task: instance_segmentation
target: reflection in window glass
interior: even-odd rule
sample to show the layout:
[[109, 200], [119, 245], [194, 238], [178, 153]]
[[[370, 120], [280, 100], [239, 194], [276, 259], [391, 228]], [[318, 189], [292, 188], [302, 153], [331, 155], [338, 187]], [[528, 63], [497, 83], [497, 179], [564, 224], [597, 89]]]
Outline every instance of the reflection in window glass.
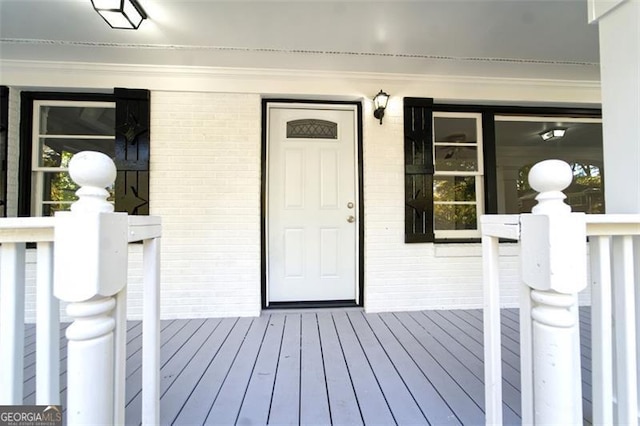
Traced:
[[[68, 172], [45, 172], [43, 175], [43, 216], [53, 215], [57, 211], [66, 211], [70, 209], [72, 203], [77, 200], [76, 192], [79, 188], [71, 179]], [[113, 185], [107, 188], [109, 194], [108, 201], [114, 202], [115, 190]]]
[[434, 134], [436, 143], [444, 142], [451, 143], [475, 143], [477, 140], [476, 125], [476, 118], [446, 117], [434, 117]]
[[110, 107], [65, 106], [55, 105], [56, 106], [45, 105], [40, 107], [40, 122], [39, 133], [42, 135], [106, 135], [115, 136], [115, 109]]
[[468, 201], [475, 202], [476, 199], [475, 176], [439, 176], [434, 179], [434, 201]]
[[62, 211], [66, 211], [70, 210], [71, 203], [45, 203], [42, 207], [42, 216], [52, 216], [56, 213], [54, 212]]
[[44, 173], [43, 177], [44, 179], [44, 188], [43, 201], [70, 202], [77, 200], [75, 193], [78, 189], [78, 186], [73, 182], [67, 172], [57, 172], [55, 173]]
[[448, 230], [474, 230], [477, 226], [477, 212], [476, 205], [472, 204], [434, 204], [434, 223], [436, 229], [445, 231]]
[[67, 138], [40, 138], [41, 155], [39, 167], [68, 167], [68, 162], [73, 155], [79, 152], [87, 150], [101, 152], [105, 154], [111, 158], [115, 158], [115, 141], [113, 138], [105, 139], [89, 139]]
[[445, 145], [446, 146], [435, 146], [435, 167], [437, 171], [478, 171], [478, 164], [477, 147]]
[[[535, 197], [537, 193], [529, 186], [527, 178], [530, 168], [539, 161], [554, 158], [564, 160], [572, 167], [574, 178], [573, 182], [564, 192], [568, 198], [564, 201], [572, 206], [572, 211], [597, 214], [604, 213], [604, 203], [602, 137], [602, 126], [598, 120], [578, 121], [551, 119], [547, 121], [528, 121], [526, 117], [511, 118], [507, 121], [502, 121], [497, 116], [495, 125], [496, 137], [496, 152], [498, 213], [505, 214], [529, 213], [536, 202]], [[544, 142], [539, 134], [555, 127], [567, 128], [564, 137]]]

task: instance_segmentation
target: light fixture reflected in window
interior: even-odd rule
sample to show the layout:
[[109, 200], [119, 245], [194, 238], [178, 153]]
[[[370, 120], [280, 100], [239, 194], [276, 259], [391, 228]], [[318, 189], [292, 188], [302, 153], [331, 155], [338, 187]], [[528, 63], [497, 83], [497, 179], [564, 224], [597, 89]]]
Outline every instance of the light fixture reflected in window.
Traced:
[[566, 132], [566, 129], [562, 128], [554, 128], [556, 129], [545, 130], [544, 132], [540, 133], [540, 137], [541, 137], [543, 141], [547, 141], [559, 139], [564, 137]]
[[148, 17], [136, 0], [91, 0], [94, 8], [107, 23], [111, 28], [118, 29], [137, 29], [143, 20]]
[[380, 90], [378, 94], [373, 98], [374, 106], [374, 114], [373, 112], [374, 117], [380, 120], [380, 124], [382, 124], [382, 119], [384, 115], [384, 112], [387, 106], [389, 96], [385, 91]]

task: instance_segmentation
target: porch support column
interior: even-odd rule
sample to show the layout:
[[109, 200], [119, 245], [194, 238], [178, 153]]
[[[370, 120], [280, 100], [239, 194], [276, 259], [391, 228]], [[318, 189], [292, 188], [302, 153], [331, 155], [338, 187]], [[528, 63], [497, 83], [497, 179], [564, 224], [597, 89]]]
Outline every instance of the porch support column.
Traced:
[[[591, 23], [597, 22], [599, 27], [604, 148], [606, 213], [640, 213], [640, 0], [589, 0], [589, 19]], [[640, 351], [640, 339], [633, 343], [635, 330], [640, 329], [640, 267], [631, 272], [622, 261], [625, 251], [622, 247], [631, 245], [622, 237], [614, 236], [612, 243], [614, 248], [612, 269], [613, 309], [615, 313], [614, 324], [615, 332], [613, 370], [618, 379], [605, 377], [607, 384], [594, 383], [594, 396], [593, 405], [594, 423], [611, 423], [611, 417], [616, 424], [638, 424], [638, 405], [639, 383], [637, 355]], [[634, 237], [634, 249], [628, 250], [627, 265], [640, 265], [640, 237]], [[611, 413], [610, 400], [603, 400], [598, 390], [612, 386], [617, 401]], [[608, 368], [611, 372], [609, 365], [598, 369]]]
[[640, 0], [589, 0], [589, 18], [592, 23], [598, 23], [600, 44], [601, 82], [603, 119], [606, 213], [640, 213], [640, 119], [640, 42]]

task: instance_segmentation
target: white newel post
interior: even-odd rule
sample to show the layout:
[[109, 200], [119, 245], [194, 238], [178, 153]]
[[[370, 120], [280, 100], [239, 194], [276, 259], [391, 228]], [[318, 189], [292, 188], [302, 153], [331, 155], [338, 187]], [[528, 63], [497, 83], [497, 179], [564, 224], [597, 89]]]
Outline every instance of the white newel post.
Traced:
[[75, 155], [69, 163], [70, 176], [80, 187], [76, 194], [80, 199], [72, 205], [71, 212], [56, 213], [54, 271], [54, 293], [57, 298], [69, 302], [67, 313], [74, 320], [65, 333], [68, 339], [67, 374], [67, 419], [69, 425], [82, 424], [114, 424], [114, 312], [116, 305], [115, 295], [125, 288], [127, 275], [127, 215], [123, 213], [113, 213], [113, 206], [107, 201], [108, 193], [105, 188], [114, 182], [116, 175], [115, 165], [106, 155], [94, 152], [82, 152]]
[[582, 424], [581, 369], [580, 365], [577, 293], [586, 287], [586, 228], [585, 215], [581, 213], [571, 213], [569, 206], [562, 201], [566, 198], [561, 191], [568, 187], [572, 180], [572, 172], [569, 165], [559, 160], [547, 160], [534, 165], [529, 174], [529, 184], [540, 194], [535, 198], [539, 201], [530, 214], [521, 215], [521, 263], [523, 282], [530, 287], [531, 306], [534, 412], [534, 424]]

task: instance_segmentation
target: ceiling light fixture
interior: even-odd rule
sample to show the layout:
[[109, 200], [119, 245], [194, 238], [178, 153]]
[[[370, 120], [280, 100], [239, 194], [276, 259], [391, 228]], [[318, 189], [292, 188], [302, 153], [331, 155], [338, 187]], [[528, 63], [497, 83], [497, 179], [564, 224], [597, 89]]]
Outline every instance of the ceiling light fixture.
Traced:
[[555, 140], [558, 139], [563, 138], [566, 132], [566, 129], [562, 128], [556, 128], [554, 129], [546, 130], [543, 132], [539, 134], [543, 141]]
[[385, 91], [380, 90], [378, 94], [373, 98], [374, 106], [374, 111], [373, 113], [374, 117], [380, 120], [380, 125], [382, 125], [382, 119], [384, 115], [384, 112], [387, 106], [389, 96]]
[[111, 28], [118, 29], [137, 29], [143, 20], [148, 17], [136, 0], [91, 0], [93, 7], [108, 24]]

